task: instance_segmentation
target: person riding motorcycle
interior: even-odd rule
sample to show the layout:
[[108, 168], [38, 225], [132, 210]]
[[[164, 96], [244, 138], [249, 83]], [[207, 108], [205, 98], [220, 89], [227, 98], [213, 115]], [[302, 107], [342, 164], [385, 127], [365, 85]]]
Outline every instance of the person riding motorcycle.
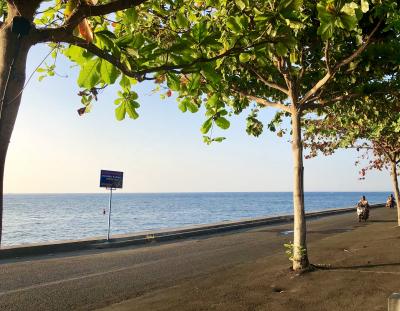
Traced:
[[389, 208], [394, 208], [396, 203], [395, 199], [392, 193], [388, 198], [386, 202], [386, 207]]
[[357, 214], [359, 218], [359, 222], [361, 222], [361, 219], [364, 219], [365, 222], [369, 217], [369, 203], [365, 196], [362, 196], [362, 197], [358, 203], [357, 206]]

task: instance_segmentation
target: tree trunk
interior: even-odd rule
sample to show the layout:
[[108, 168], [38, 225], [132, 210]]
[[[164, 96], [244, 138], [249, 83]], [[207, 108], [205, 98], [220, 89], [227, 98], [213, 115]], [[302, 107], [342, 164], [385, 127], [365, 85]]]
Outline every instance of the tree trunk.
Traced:
[[[16, 119], [20, 103], [23, 88], [25, 81], [25, 75], [27, 55], [30, 47], [29, 36], [18, 38], [16, 34], [11, 32], [11, 22], [0, 27], [0, 247], [1, 243], [3, 218], [3, 182], [5, 161], [9, 143]], [[8, 15], [8, 21], [12, 21], [12, 16]], [[9, 11], [10, 14], [14, 12]]]
[[293, 270], [300, 270], [308, 268], [309, 264], [307, 252], [306, 239], [306, 226], [304, 205], [303, 166], [303, 152], [301, 132], [301, 113], [295, 108], [294, 108], [291, 115], [292, 125], [292, 140], [293, 170], [293, 193], [294, 215], [294, 229], [293, 262]]
[[392, 181], [393, 189], [397, 207], [398, 222], [398, 226], [400, 226], [400, 202], [399, 200], [400, 194], [398, 182], [397, 173], [397, 166], [395, 161], [392, 161], [391, 164], [391, 169]]

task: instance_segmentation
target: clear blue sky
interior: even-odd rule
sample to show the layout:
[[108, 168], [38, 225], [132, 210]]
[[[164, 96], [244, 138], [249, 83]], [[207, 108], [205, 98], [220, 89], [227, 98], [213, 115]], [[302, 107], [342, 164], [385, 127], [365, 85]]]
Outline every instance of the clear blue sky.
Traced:
[[[286, 137], [282, 139], [267, 131], [258, 138], [248, 136], [245, 131], [245, 115], [232, 118], [231, 129], [218, 133], [228, 138], [222, 143], [208, 146], [203, 143], [199, 129], [204, 119], [204, 113], [181, 113], [173, 97], [161, 101], [159, 94], [150, 95], [153, 85], [149, 83], [136, 85], [141, 105], [140, 118], [136, 120], [129, 119], [119, 122], [115, 120], [113, 99], [117, 89], [110, 88], [101, 94], [91, 113], [79, 117], [76, 110], [81, 107], [76, 83], [77, 69], [65, 60], [59, 59], [57, 72], [69, 78], [52, 77], [39, 82], [36, 76], [32, 79], [24, 93], [18, 118], [10, 145], [5, 172], [5, 192], [16, 193], [104, 192], [98, 187], [100, 168], [125, 171], [124, 192], [184, 192], [213, 191], [291, 191], [292, 181], [292, 163], [290, 147]], [[305, 160], [305, 191], [386, 191], [391, 189], [389, 173], [385, 172], [370, 172], [365, 181], [358, 181], [358, 168], [353, 165], [357, 155], [355, 151], [340, 151], [335, 156]], [[27, 74], [31, 73], [47, 53], [45, 45], [32, 48], [29, 56]], [[274, 110], [264, 110], [260, 118], [265, 122], [270, 120]]]

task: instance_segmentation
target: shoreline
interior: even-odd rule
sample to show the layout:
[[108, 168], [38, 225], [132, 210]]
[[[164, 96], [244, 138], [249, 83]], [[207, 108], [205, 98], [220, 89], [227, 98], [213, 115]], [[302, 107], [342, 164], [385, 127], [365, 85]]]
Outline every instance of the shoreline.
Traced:
[[[186, 226], [202, 224], [210, 224], [226, 221], [238, 221], [245, 218], [268, 217], [284, 215], [293, 213], [292, 193], [265, 192], [263, 193], [220, 193], [206, 194], [202, 193], [190, 194], [125, 194], [119, 193], [113, 202], [111, 225], [112, 235], [121, 234], [135, 234], [142, 231], [169, 230]], [[12, 247], [33, 244], [39, 244], [58, 243], [64, 241], [102, 238], [106, 236], [108, 225], [107, 221], [109, 201], [109, 194], [95, 195], [87, 195], [12, 195], [5, 199], [4, 210], [4, 224], [2, 242], [2, 247]], [[316, 193], [310, 192], [305, 195], [305, 213], [322, 210], [339, 209], [353, 205], [358, 201], [361, 193], [350, 192], [344, 193], [320, 192]], [[385, 202], [388, 194], [381, 192], [367, 193], [368, 199], [371, 204]]]
[[[117, 248], [136, 245], [144, 245], [150, 243], [171, 241], [216, 234], [262, 226], [292, 223], [293, 219], [293, 215], [281, 215], [279, 216], [247, 218], [233, 221], [225, 221], [211, 224], [195, 225], [176, 228], [171, 228], [160, 230], [152, 230], [119, 235], [113, 235], [109, 241], [103, 237], [97, 237], [75, 240], [57, 241], [46, 243], [24, 244], [13, 246], [0, 247], [0, 260], [5, 259], [26, 257], [44, 255], [51, 253], [63, 253], [83, 250]], [[331, 209], [306, 213], [306, 219], [312, 219], [353, 212], [355, 211], [355, 207], [345, 207], [347, 208]], [[370, 205], [372, 209], [384, 207], [384, 203]]]

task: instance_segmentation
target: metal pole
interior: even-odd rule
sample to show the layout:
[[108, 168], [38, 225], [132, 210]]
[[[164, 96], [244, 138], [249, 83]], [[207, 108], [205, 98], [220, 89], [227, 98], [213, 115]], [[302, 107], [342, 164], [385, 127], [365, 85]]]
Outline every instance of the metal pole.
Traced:
[[109, 205], [109, 209], [108, 222], [108, 226], [107, 241], [111, 240], [110, 239], [110, 226], [112, 205], [112, 190], [114, 189], [110, 188], [110, 192]]

